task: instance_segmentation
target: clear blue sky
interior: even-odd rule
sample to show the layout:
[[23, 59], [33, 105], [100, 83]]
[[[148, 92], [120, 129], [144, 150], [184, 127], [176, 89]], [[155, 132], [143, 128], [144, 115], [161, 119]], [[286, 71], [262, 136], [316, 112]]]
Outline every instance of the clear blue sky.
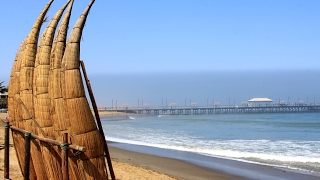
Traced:
[[[314, 0], [223, 0], [111, 0], [96, 0], [91, 10], [85, 27], [81, 44], [81, 57], [85, 62], [88, 74], [112, 74], [194, 72], [273, 71], [294, 70], [320, 70], [320, 0]], [[8, 81], [13, 61], [17, 50], [22, 40], [26, 37], [39, 13], [47, 2], [46, 0], [36, 1], [0, 1], [0, 21], [1, 25], [0, 32], [0, 48], [1, 52], [0, 61], [0, 80]], [[76, 20], [88, 4], [90, 0], [75, 0], [70, 27], [70, 31]], [[55, 0], [48, 13], [49, 20], [67, 0]], [[48, 24], [46, 22], [41, 30]]]
[[[206, 0], [163, 0], [159, 1], [141, 0], [96, 0], [89, 15], [84, 32], [81, 50], [81, 58], [85, 61], [89, 73], [98, 72], [118, 73], [131, 72], [144, 72], [211, 71], [256, 70], [308, 69], [320, 69], [320, 0], [267, 0], [263, 1], [249, 0], [228, 0], [224, 1]], [[0, 46], [1, 52], [1, 77], [9, 74], [15, 55], [20, 43], [30, 30], [37, 16], [47, 1], [2, 1], [0, 6], [1, 38]], [[90, 0], [75, 0], [70, 29]], [[66, 1], [62, 0], [55, 0], [48, 14], [50, 20], [53, 15]]]

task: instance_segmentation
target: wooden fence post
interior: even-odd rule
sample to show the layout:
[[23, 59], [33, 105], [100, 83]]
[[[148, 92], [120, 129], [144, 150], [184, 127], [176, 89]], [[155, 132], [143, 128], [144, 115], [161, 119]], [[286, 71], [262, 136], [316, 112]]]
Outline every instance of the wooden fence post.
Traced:
[[60, 146], [62, 150], [61, 156], [62, 160], [62, 170], [63, 180], [69, 180], [68, 163], [68, 148], [69, 150], [68, 143], [68, 133], [64, 133], [63, 136], [63, 144], [60, 145]]
[[24, 180], [28, 180], [30, 179], [29, 175], [30, 177], [30, 147], [31, 133], [27, 132], [25, 134], [25, 157], [24, 172]]
[[10, 127], [9, 122], [6, 122], [5, 129], [5, 135], [4, 152], [4, 177], [5, 179], [9, 179], [9, 129]]

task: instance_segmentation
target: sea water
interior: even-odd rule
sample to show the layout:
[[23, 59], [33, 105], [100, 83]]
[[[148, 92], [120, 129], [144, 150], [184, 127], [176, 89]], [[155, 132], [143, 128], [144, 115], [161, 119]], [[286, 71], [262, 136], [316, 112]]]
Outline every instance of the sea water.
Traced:
[[320, 113], [283, 113], [281, 114], [230, 114], [208, 115], [133, 115], [126, 119], [103, 119], [103, 126], [107, 140], [124, 143], [189, 152], [207, 156], [217, 157], [255, 163], [301, 170], [316, 173], [320, 173]]

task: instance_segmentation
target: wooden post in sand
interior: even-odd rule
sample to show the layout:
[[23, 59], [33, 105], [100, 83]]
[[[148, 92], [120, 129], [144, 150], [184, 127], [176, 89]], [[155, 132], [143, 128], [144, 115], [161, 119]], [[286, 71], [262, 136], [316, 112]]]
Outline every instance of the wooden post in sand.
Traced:
[[4, 177], [5, 179], [9, 179], [9, 129], [10, 127], [9, 122], [6, 122], [5, 129], [5, 135], [4, 152]]
[[25, 132], [25, 157], [24, 172], [24, 180], [29, 180], [30, 172], [30, 147], [31, 133], [27, 132], [26, 134]]
[[61, 159], [62, 157], [62, 172], [63, 180], [69, 180], [68, 165], [68, 148], [69, 150], [68, 145], [68, 133], [64, 133], [63, 136], [63, 144], [60, 145], [60, 146], [62, 150]]
[[82, 62], [81, 60], [80, 62], [82, 69], [83, 74], [85, 79], [88, 90], [88, 91], [91, 101], [94, 111], [96, 119], [100, 134], [104, 139], [104, 149], [107, 160], [108, 165], [109, 169], [112, 179], [113, 180], [117, 179], [115, 177], [115, 175], [113, 169], [111, 160], [107, 144], [101, 122], [97, 107], [95, 99], [93, 93], [90, 83], [90, 82], [86, 73], [86, 72], [83, 60]]

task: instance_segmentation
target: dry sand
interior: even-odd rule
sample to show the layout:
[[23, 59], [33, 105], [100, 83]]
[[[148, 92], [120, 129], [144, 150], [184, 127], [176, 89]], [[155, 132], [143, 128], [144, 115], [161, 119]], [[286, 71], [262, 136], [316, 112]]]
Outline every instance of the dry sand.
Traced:
[[[201, 180], [210, 179], [216, 180], [231, 179], [242, 179], [242, 178], [210, 170], [193, 165], [182, 161], [150, 155], [129, 151], [116, 148], [109, 146], [110, 156], [111, 156], [113, 168], [115, 173], [116, 179], [121, 180], [137, 180], [135, 179], [144, 180], [165, 180], [188, 179], [197, 179]], [[13, 147], [11, 135], [10, 133], [10, 179], [17, 180], [23, 179], [17, 160], [15, 151]], [[4, 152], [3, 148], [4, 142], [4, 125], [1, 120], [0, 121], [0, 180], [4, 175]], [[117, 116], [126, 117], [126, 114], [113, 112], [115, 113], [102, 112], [100, 115], [102, 117], [108, 117]], [[0, 118], [1, 119], [5, 119], [6, 113], [0, 113]]]

